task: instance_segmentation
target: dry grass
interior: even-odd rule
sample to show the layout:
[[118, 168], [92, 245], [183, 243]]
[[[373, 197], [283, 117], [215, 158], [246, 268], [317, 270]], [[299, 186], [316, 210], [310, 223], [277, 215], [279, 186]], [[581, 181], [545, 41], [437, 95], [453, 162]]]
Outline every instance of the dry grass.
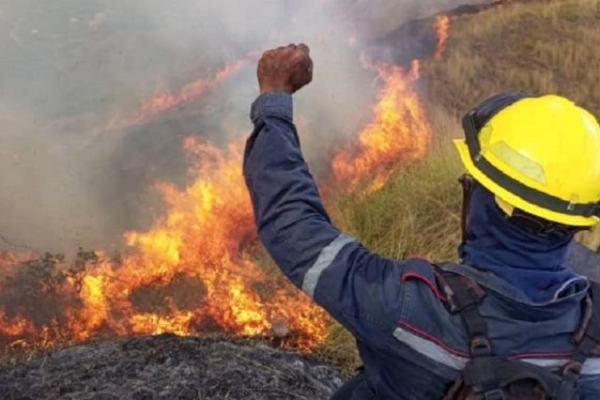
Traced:
[[597, 73], [600, 69], [600, 12], [600, 0], [555, 0], [511, 3], [477, 14], [453, 19], [451, 34], [443, 60], [439, 62], [429, 61], [425, 67], [428, 95], [436, 98], [451, 110], [461, 111], [495, 92], [507, 90], [527, 90], [536, 93], [559, 93], [571, 98], [599, 115], [600, 109], [600, 85], [597, 79]]
[[445, 260], [455, 259], [455, 249], [459, 239], [460, 214], [460, 189], [457, 179], [462, 169], [451, 147], [437, 142], [427, 158], [418, 163], [400, 169], [384, 188], [370, 195], [364, 196], [347, 196], [336, 201], [330, 208], [339, 221], [338, 225], [345, 231], [360, 239], [367, 247], [380, 254], [395, 259], [404, 259], [416, 254], [434, 259]]

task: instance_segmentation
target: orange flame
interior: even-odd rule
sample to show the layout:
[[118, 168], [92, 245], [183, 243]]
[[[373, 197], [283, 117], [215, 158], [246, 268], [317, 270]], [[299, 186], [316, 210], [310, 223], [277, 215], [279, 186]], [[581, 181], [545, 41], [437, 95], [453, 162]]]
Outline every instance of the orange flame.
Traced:
[[248, 63], [249, 59], [240, 59], [224, 66], [211, 78], [200, 78], [186, 85], [176, 94], [172, 94], [166, 89], [161, 89], [149, 100], [142, 104], [140, 108], [134, 116], [128, 117], [123, 119], [118, 117], [109, 123], [109, 128], [133, 125], [145, 121], [154, 116], [193, 100], [212, 88], [222, 83], [244, 67]]
[[[164, 329], [174, 322], [176, 327], [187, 326], [186, 333], [190, 333], [189, 324], [193, 322], [202, 324], [202, 319], [210, 316], [218, 326], [229, 332], [244, 335], [258, 335], [267, 333], [275, 319], [286, 319], [292, 331], [301, 332], [300, 341], [306, 344], [313, 344], [324, 338], [324, 313], [298, 292], [288, 293], [289, 288], [276, 278], [268, 277], [252, 259], [249, 253], [255, 240], [255, 230], [251, 208], [241, 172], [242, 158], [242, 141], [230, 145], [228, 152], [188, 139], [185, 144], [186, 149], [195, 157], [191, 172], [195, 178], [194, 183], [182, 191], [168, 185], [159, 185], [167, 204], [167, 216], [148, 233], [127, 233], [128, 243], [139, 249], [139, 254], [124, 261], [124, 269], [131, 274], [130, 279], [141, 278], [139, 285], [148, 284], [159, 279], [163, 282], [170, 282], [179, 274], [198, 279], [202, 284], [205, 295], [199, 308], [194, 304], [193, 312], [182, 315], [172, 311], [168, 314], [179, 316], [179, 321], [155, 320], [154, 316], [140, 320], [143, 333], [153, 333], [157, 328]], [[269, 297], [262, 298], [253, 289], [253, 285], [262, 285], [269, 289]], [[169, 308], [176, 310], [177, 306], [171, 301]]]
[[[136, 250], [117, 264], [104, 257], [64, 283], [61, 292], [76, 297], [77, 308], [67, 309], [64, 324], [40, 327], [18, 315], [9, 318], [5, 313], [0, 313], [0, 336], [16, 338], [27, 337], [45, 346], [48, 340], [40, 338], [40, 331], [48, 331], [49, 341], [70, 338], [80, 341], [93, 337], [104, 330], [116, 335], [172, 333], [186, 336], [209, 328], [238, 335], [257, 335], [270, 334], [274, 324], [285, 324], [294, 344], [303, 347], [313, 346], [325, 338], [326, 314], [278, 275], [267, 274], [252, 258], [256, 237], [251, 207], [241, 173], [242, 157], [242, 142], [234, 142], [226, 152], [188, 138], [184, 144], [193, 160], [190, 172], [195, 181], [182, 191], [164, 183], [157, 186], [166, 201], [167, 213], [148, 233], [132, 232], [126, 234], [127, 243]], [[165, 293], [160, 299], [152, 299], [150, 290]], [[153, 309], [143, 310], [145, 303], [157, 303]]]
[[445, 50], [446, 44], [449, 37], [451, 22], [449, 17], [445, 15], [437, 16], [434, 22], [434, 29], [437, 36], [438, 42], [434, 56], [435, 60], [440, 60]]
[[365, 127], [351, 147], [337, 154], [333, 159], [332, 166], [335, 177], [338, 182], [345, 182], [354, 190], [367, 176], [371, 180], [367, 188], [368, 192], [381, 188], [401, 163], [406, 163], [424, 157], [431, 137], [431, 131], [413, 84], [419, 78], [419, 63], [414, 61], [411, 71], [405, 72], [401, 67], [389, 65], [372, 65], [368, 67], [375, 70], [383, 81], [383, 88], [378, 97], [378, 101], [373, 110], [373, 121]]

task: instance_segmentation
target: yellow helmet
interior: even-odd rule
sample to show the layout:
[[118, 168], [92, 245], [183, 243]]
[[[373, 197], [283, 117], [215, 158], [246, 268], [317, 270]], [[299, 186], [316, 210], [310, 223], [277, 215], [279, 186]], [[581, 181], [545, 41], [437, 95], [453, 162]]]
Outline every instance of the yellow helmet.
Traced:
[[600, 126], [594, 116], [567, 99], [556, 95], [536, 96], [520, 93], [505, 93], [491, 97], [465, 115], [463, 122], [466, 139], [458, 139], [454, 141], [466, 169], [474, 178], [495, 195], [499, 206], [510, 215], [515, 208], [549, 221], [576, 227], [587, 227], [595, 225], [600, 219]]

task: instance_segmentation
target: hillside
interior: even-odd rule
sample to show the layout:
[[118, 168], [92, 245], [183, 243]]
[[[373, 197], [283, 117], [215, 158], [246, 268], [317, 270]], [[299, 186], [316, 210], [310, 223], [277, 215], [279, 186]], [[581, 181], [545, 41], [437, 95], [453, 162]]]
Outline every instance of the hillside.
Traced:
[[553, 92], [565, 95], [591, 109], [597, 116], [600, 112], [600, 93], [596, 73], [600, 67], [600, 50], [590, 44], [597, 43], [600, 38], [600, 2], [595, 0], [563, 0], [559, 1], [529, 1], [509, 4], [478, 14], [453, 19], [450, 38], [447, 43], [447, 49], [441, 61], [427, 63], [424, 70], [424, 78], [427, 83], [427, 95], [454, 111], [463, 110], [491, 93], [503, 90], [525, 90], [541, 93]]

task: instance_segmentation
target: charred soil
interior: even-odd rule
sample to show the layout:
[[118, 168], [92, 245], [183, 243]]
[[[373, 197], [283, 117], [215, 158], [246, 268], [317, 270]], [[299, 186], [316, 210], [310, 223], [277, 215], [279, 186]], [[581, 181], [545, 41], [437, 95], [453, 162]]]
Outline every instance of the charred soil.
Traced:
[[0, 398], [9, 400], [42, 399], [104, 400], [201, 399], [328, 399], [342, 382], [335, 370], [311, 359], [286, 350], [276, 349], [264, 343], [251, 340], [216, 338], [179, 337], [172, 335], [138, 337], [91, 343], [55, 351], [34, 359], [0, 367]]

